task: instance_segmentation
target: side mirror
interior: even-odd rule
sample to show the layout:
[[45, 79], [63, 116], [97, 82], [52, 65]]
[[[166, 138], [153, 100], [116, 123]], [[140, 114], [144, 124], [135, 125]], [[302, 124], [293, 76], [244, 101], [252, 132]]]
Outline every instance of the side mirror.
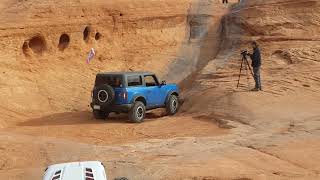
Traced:
[[161, 85], [166, 85], [166, 81], [162, 81]]

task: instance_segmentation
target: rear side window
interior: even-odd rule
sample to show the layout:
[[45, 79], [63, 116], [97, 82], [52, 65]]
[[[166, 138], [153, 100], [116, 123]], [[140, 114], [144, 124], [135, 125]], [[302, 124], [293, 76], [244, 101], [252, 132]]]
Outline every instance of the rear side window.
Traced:
[[107, 84], [113, 87], [123, 87], [123, 79], [121, 75], [99, 75], [96, 77], [95, 86], [99, 86], [105, 84]]
[[141, 76], [137, 75], [133, 75], [135, 76], [129, 76], [127, 77], [128, 83], [129, 88], [131, 86], [141, 86], [142, 84], [142, 80]]
[[152, 86], [157, 86], [158, 84], [157, 80], [154, 75], [146, 75], [144, 78], [145, 82], [147, 87]]

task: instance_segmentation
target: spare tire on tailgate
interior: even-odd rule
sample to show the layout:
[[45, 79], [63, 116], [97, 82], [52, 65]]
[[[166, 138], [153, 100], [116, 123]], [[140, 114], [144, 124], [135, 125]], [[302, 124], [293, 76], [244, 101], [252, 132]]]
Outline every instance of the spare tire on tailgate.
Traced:
[[104, 84], [105, 85], [101, 85], [96, 88], [93, 93], [93, 97], [99, 105], [104, 106], [105, 106], [109, 105], [113, 103], [115, 99], [115, 93], [114, 89], [110, 85]]

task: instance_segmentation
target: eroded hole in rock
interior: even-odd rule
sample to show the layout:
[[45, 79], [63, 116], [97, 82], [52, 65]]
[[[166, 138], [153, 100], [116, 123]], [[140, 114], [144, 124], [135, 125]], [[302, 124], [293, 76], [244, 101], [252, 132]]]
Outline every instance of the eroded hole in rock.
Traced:
[[40, 36], [36, 36], [32, 38], [31, 38], [29, 42], [29, 46], [32, 51], [37, 54], [41, 54], [47, 49], [46, 46], [46, 42], [44, 38], [45, 37]]
[[101, 36], [102, 36], [101, 33], [97, 32], [95, 35], [95, 40], [100, 40]]
[[70, 38], [68, 34], [62, 34], [60, 37], [59, 41], [58, 48], [62, 51], [68, 47], [70, 42]]
[[83, 40], [88, 41], [89, 39], [91, 28], [88, 26], [84, 29], [83, 34]]

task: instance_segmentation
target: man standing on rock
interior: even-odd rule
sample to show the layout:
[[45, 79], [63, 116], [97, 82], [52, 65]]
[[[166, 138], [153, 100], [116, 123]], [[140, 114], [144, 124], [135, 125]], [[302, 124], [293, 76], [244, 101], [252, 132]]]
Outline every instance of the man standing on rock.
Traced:
[[256, 41], [254, 41], [252, 42], [253, 54], [249, 54], [252, 61], [253, 73], [254, 73], [255, 87], [252, 91], [261, 91], [262, 89], [260, 75], [261, 59], [261, 55], [259, 47]]

